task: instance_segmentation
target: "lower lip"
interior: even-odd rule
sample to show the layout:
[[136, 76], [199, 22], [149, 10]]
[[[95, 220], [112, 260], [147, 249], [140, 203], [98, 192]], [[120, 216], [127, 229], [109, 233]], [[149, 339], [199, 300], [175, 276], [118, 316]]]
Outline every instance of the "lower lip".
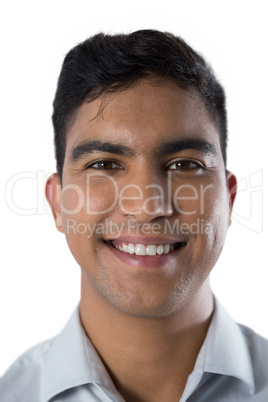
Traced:
[[182, 245], [181, 247], [174, 251], [168, 254], [157, 255], [153, 256], [142, 256], [134, 254], [125, 253], [117, 249], [108, 243], [106, 244], [114, 255], [123, 262], [127, 264], [135, 267], [148, 268], [160, 268], [168, 264], [173, 260], [177, 258], [180, 252], [185, 248], [186, 244]]

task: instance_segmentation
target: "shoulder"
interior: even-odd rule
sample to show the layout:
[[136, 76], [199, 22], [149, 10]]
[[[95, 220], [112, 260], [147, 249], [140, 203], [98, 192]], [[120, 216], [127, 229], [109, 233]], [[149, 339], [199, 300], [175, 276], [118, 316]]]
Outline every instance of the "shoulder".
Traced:
[[51, 347], [55, 338], [37, 344], [36, 345], [21, 355], [10, 367], [0, 379], [0, 402], [38, 402], [39, 400], [40, 385], [42, 369], [45, 357]]
[[256, 390], [262, 390], [263, 393], [264, 391], [267, 398], [268, 394], [268, 339], [267, 339], [260, 335], [250, 328], [244, 325], [238, 324], [241, 330], [245, 340], [247, 344], [248, 350], [251, 358], [253, 374], [254, 375], [255, 383]]
[[[262, 336], [257, 333], [252, 329], [244, 325], [240, 324], [238, 324], [243, 335], [247, 343], [250, 352], [252, 357], [256, 355], [260, 356], [260, 353], [264, 359], [264, 357], [268, 358], [268, 339]], [[268, 360], [267, 363], [268, 365]]]

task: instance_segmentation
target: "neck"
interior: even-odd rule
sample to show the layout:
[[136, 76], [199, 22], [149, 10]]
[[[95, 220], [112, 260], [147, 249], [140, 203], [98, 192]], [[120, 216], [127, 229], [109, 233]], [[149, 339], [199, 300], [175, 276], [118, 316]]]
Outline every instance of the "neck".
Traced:
[[[151, 401], [162, 400], [177, 401], [183, 392], [188, 376], [192, 372], [198, 354], [206, 335], [213, 311], [213, 297], [208, 282], [204, 284], [198, 293], [180, 309], [168, 316], [158, 319], [151, 319], [141, 318], [125, 314], [114, 307], [95, 290], [85, 278], [83, 278], [80, 308], [81, 319], [85, 330], [101, 357], [117, 388], [127, 401], [140, 401], [145, 399]], [[158, 394], [158, 399], [152, 396]], [[163, 390], [163, 398], [160, 394]]]

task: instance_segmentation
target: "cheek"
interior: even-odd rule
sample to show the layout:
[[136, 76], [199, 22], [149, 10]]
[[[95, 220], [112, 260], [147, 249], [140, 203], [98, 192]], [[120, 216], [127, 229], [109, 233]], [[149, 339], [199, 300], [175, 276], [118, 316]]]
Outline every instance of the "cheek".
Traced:
[[91, 178], [88, 178], [86, 187], [84, 191], [86, 195], [86, 210], [87, 214], [92, 215], [98, 215], [101, 221], [104, 215], [111, 213], [116, 206], [118, 201], [118, 197], [119, 191], [118, 186], [116, 182], [112, 177], [107, 177], [109, 178], [95, 180]]
[[71, 251], [79, 265], [83, 266], [85, 262], [94, 257], [96, 242], [102, 236], [105, 229], [104, 220], [110, 215], [117, 201], [117, 189], [111, 180], [102, 181], [102, 180], [91, 181], [84, 185], [66, 185], [62, 192], [62, 223], [67, 242]]
[[112, 179], [108, 180], [103, 180], [99, 179], [94, 181], [91, 177], [88, 177], [82, 185], [66, 184], [62, 191], [62, 213], [66, 220], [68, 218], [75, 218], [79, 221], [83, 221], [85, 222], [95, 220], [102, 220], [104, 216], [115, 208], [118, 197], [118, 188], [116, 184]]
[[216, 201], [217, 194], [217, 190], [213, 183], [209, 182], [205, 183], [204, 181], [201, 183], [194, 183], [181, 184], [173, 189], [173, 198], [174, 206], [177, 212], [183, 216], [188, 217], [196, 218], [197, 217], [208, 217], [213, 211], [214, 206]]
[[224, 211], [228, 205], [227, 189], [223, 178], [219, 177], [215, 177], [212, 179], [200, 180], [200, 182], [194, 182], [185, 184], [175, 185], [173, 188], [173, 199], [176, 210], [182, 214], [189, 215], [200, 215], [209, 216], [216, 209], [222, 208]]
[[191, 234], [197, 235], [201, 235], [199, 241], [203, 240], [210, 247], [214, 244], [219, 244], [219, 247], [222, 247], [225, 239], [228, 227], [229, 215], [229, 206], [227, 190], [224, 179], [220, 177], [214, 177], [216, 178], [201, 181], [203, 183], [187, 184], [180, 185], [173, 191], [174, 197], [174, 206], [178, 215], [182, 227], [187, 227]]
[[202, 205], [202, 212], [201, 217], [204, 221], [206, 226], [206, 240], [207, 246], [214, 250], [217, 255], [222, 250], [225, 240], [228, 228], [229, 216], [229, 204], [228, 199], [227, 188], [223, 185], [219, 185], [219, 182], [207, 189], [206, 193], [205, 193]]
[[68, 184], [63, 187], [62, 192], [62, 199], [61, 208], [63, 215], [68, 216], [73, 216], [77, 214], [84, 208], [85, 198], [84, 193], [81, 187], [77, 185], [73, 184]]

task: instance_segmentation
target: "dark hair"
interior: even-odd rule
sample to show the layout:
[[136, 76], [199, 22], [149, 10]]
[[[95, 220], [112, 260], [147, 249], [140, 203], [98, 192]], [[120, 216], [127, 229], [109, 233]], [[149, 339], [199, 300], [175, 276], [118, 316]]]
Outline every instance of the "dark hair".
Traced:
[[227, 122], [224, 91], [207, 62], [179, 37], [155, 30], [141, 30], [129, 34], [107, 35], [100, 33], [79, 44], [69, 51], [64, 60], [60, 75], [53, 105], [54, 111], [52, 116], [55, 138], [55, 149], [58, 172], [61, 178], [65, 156], [66, 138], [66, 133], [71, 120], [77, 109], [85, 101], [90, 102], [104, 93], [124, 90], [134, 85], [142, 78], [153, 74], [174, 79], [181, 88], [193, 88], [197, 90], [219, 130], [221, 147], [224, 162], [226, 166]]

